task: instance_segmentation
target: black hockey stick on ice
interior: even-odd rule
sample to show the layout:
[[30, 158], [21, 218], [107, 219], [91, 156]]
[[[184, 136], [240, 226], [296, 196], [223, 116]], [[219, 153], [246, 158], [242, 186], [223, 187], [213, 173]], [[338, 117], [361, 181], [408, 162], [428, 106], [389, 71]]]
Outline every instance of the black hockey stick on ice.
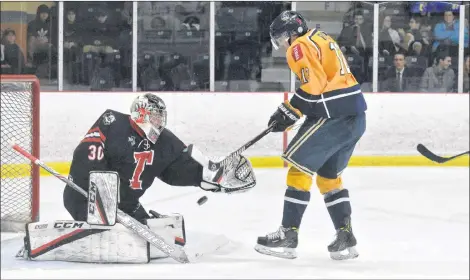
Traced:
[[425, 157], [432, 161], [439, 163], [443, 163], [447, 162], [451, 160], [470, 153], [470, 151], [465, 152], [449, 157], [442, 157], [437, 155], [432, 152], [422, 144], [418, 144], [417, 147], [418, 152]]
[[271, 125], [258, 135], [246, 143], [241, 147], [232, 153], [221, 161], [217, 162], [214, 162], [210, 160], [208, 166], [211, 171], [215, 171], [226, 165], [231, 162], [234, 158], [238, 156], [247, 149], [253, 145], [267, 135], [272, 131], [276, 123], [274, 121]]
[[[143, 225], [139, 222], [118, 208], [117, 213], [117, 221], [156, 247], [168, 256], [181, 263], [188, 263], [189, 261], [188, 257], [184, 250], [171, 244], [169, 244], [160, 236], [151, 231], [148, 227]], [[13, 149], [27, 158], [33, 163], [41, 167], [53, 175], [84, 196], [89, 197], [86, 191], [67, 178], [63, 176], [26, 151], [18, 145], [13, 143], [12, 145]]]

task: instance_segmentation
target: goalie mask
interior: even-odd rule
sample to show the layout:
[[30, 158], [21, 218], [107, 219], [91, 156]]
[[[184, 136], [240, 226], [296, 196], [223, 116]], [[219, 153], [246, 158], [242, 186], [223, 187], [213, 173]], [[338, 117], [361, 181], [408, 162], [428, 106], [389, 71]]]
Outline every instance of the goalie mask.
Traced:
[[150, 93], [146, 93], [137, 97], [133, 102], [130, 109], [131, 113], [131, 117], [134, 122], [144, 131], [148, 140], [155, 144], [159, 136], [165, 127], [167, 123], [167, 115], [166, 106], [163, 100], [159, 97], [154, 94]]

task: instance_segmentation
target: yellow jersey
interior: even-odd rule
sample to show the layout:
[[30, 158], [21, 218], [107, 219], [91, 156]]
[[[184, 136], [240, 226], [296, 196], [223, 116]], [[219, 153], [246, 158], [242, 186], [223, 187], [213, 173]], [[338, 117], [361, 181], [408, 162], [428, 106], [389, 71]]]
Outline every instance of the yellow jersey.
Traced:
[[306, 34], [296, 39], [287, 50], [286, 56], [289, 67], [297, 76], [301, 83], [290, 102], [292, 106], [307, 116], [335, 117], [347, 115], [355, 115], [364, 112], [367, 108], [367, 106], [359, 84], [351, 72], [347, 61], [335, 40], [325, 33], [316, 29], [308, 31]]

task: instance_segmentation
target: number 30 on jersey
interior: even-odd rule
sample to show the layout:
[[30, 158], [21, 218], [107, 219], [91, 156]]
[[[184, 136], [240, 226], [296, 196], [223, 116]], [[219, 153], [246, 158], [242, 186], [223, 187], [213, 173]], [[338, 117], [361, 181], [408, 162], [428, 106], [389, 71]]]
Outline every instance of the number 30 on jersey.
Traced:
[[104, 156], [103, 148], [100, 144], [99, 146], [95, 145], [90, 145], [88, 148], [89, 151], [88, 158], [91, 161], [98, 160], [98, 161], [102, 160]]

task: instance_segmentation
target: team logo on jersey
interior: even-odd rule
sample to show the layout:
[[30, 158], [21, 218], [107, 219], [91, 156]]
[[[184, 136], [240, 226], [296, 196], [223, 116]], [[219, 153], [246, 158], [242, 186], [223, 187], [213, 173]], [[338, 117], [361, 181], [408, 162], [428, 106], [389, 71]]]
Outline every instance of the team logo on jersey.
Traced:
[[150, 149], [150, 145], [151, 146], [148, 139], [146, 139], [142, 140], [139, 144], [138, 147], [142, 146], [144, 150], [146, 150]]
[[128, 142], [132, 145], [130, 146], [134, 146], [136, 142], [135, 139], [135, 137], [134, 136], [130, 136], [129, 138], [128, 136]]
[[298, 43], [297, 45], [293, 46], [292, 51], [292, 55], [295, 61], [297, 61], [301, 59], [302, 59], [303, 55], [301, 47]]
[[116, 120], [114, 115], [110, 112], [103, 115], [103, 122], [105, 125], [109, 125]]

